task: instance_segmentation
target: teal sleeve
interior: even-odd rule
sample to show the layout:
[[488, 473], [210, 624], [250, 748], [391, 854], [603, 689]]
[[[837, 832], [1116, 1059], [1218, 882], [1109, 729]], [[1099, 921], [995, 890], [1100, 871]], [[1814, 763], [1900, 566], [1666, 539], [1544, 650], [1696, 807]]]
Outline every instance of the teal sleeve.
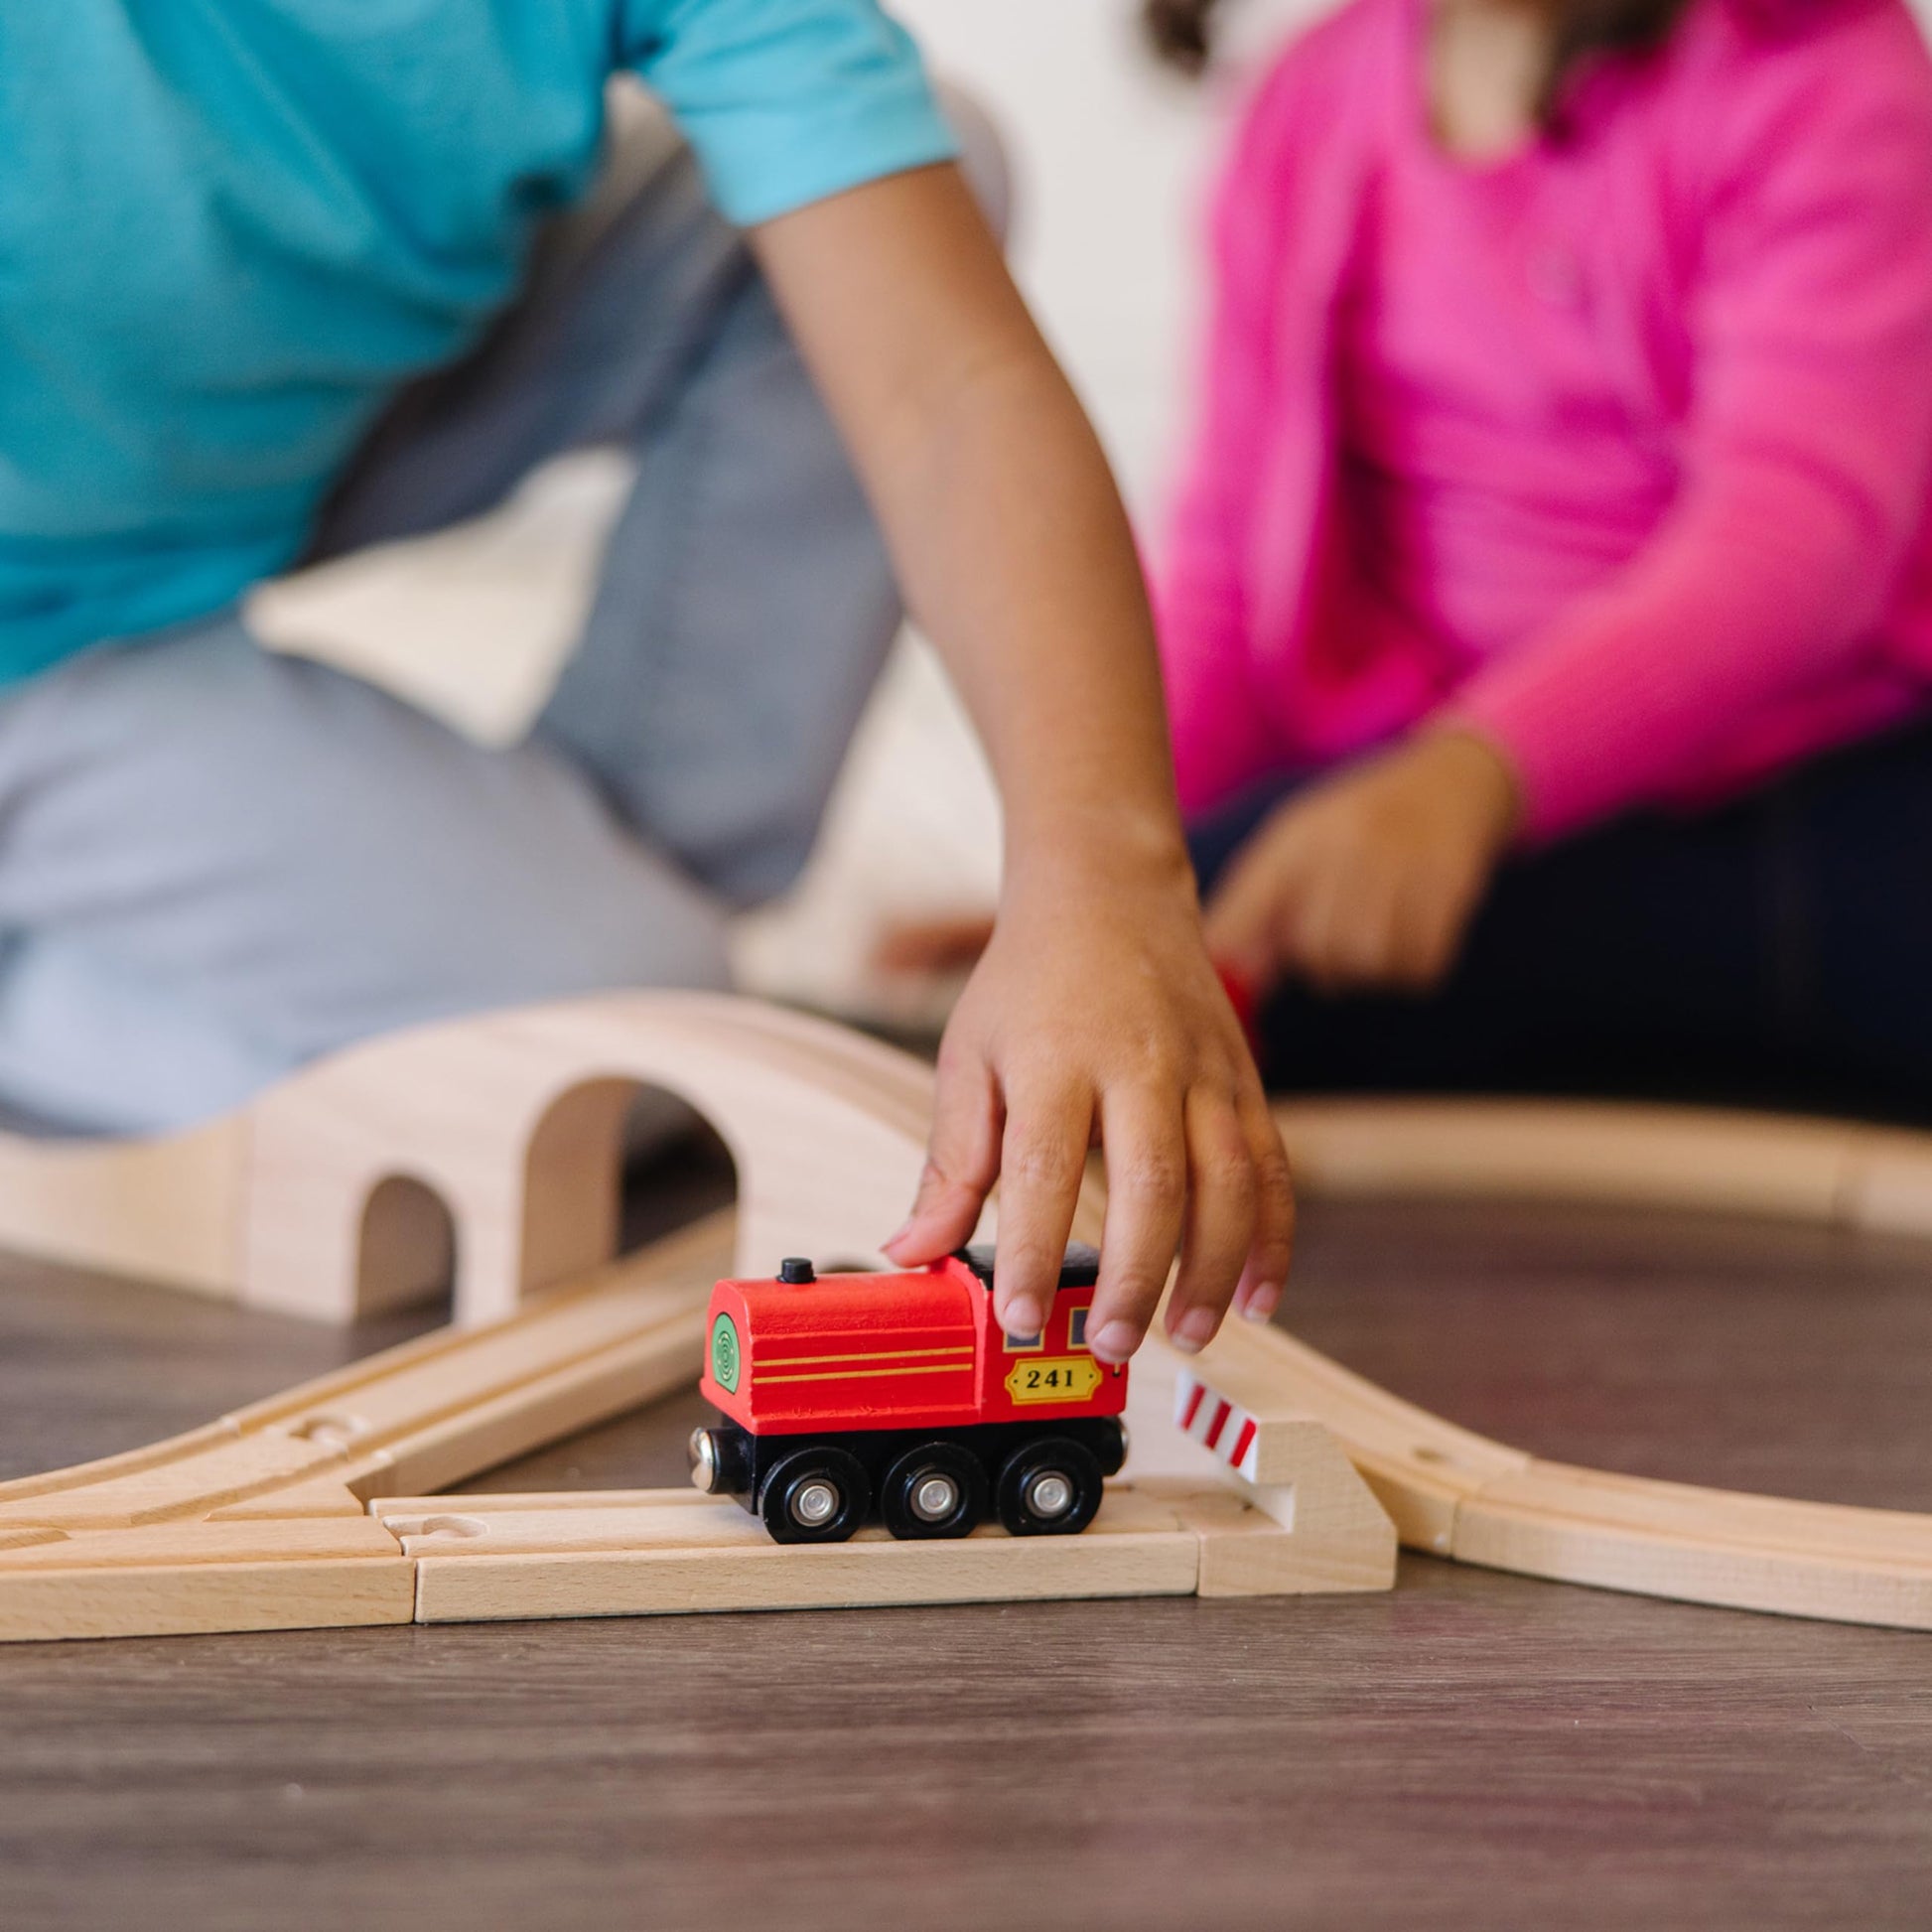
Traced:
[[909, 35], [872, 0], [626, 0], [623, 58], [668, 108], [698, 155], [718, 205], [732, 220], [748, 226], [878, 178], [952, 157], [957, 150]]

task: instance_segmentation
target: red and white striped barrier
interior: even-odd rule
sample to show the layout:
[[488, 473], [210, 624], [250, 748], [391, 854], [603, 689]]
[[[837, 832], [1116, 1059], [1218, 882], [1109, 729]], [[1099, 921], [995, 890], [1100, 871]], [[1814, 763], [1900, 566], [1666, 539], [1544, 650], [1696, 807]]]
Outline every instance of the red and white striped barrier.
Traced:
[[1185, 1368], [1178, 1371], [1175, 1387], [1175, 1424], [1181, 1433], [1202, 1445], [1246, 1479], [1256, 1480], [1258, 1425], [1252, 1416], [1221, 1396]]

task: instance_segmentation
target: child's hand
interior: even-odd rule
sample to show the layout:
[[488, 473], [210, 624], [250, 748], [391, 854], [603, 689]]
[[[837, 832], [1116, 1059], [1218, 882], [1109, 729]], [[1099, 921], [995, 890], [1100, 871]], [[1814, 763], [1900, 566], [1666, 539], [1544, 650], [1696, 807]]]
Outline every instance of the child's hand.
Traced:
[[902, 1266], [934, 1259], [968, 1239], [993, 1182], [1001, 1183], [996, 1310], [1009, 1333], [1037, 1333], [1054, 1287], [1091, 1145], [1104, 1150], [1110, 1193], [1088, 1333], [1096, 1356], [1123, 1361], [1142, 1341], [1178, 1246], [1181, 1259], [1167, 1323], [1174, 1343], [1190, 1351], [1212, 1337], [1238, 1287], [1241, 1311], [1264, 1320], [1279, 1301], [1289, 1258], [1294, 1213], [1286, 1158], [1236, 1019], [1205, 953], [1185, 860], [1149, 869], [1073, 864], [1056, 854], [1010, 881], [994, 936], [949, 1025], [939, 1055], [939, 1089], [929, 1158], [912, 1217], [888, 1248]]
[[944, 1037], [931, 1155], [911, 1221], [888, 1246], [900, 1266], [936, 1259], [969, 1237], [994, 1180], [1002, 1184], [996, 1307], [1008, 1331], [1035, 1332], [1055, 1284], [1091, 1144], [1105, 1149], [1111, 1193], [1088, 1331], [1096, 1354], [1122, 1360], [1144, 1335], [1179, 1245], [1170, 1330], [1184, 1347], [1206, 1340], [1237, 1291], [1245, 1313], [1270, 1313], [1286, 1274], [1292, 1212], [1285, 1157], [1232, 1009], [1207, 959], [1175, 802], [1153, 628], [1130, 527], [1097, 439], [1031, 320], [956, 170], [928, 167], [780, 215], [754, 235], [763, 269], [840, 427], [888, 537], [910, 608], [942, 651], [978, 727], [1002, 790], [1008, 858], [999, 923]]
[[1212, 954], [1260, 992], [1293, 975], [1325, 990], [1370, 989], [1428, 990], [1448, 972], [1517, 824], [1520, 808], [1517, 780], [1500, 753], [1474, 734], [1449, 730], [1413, 740], [1307, 789], [1280, 808], [1236, 855], [1207, 910], [1206, 926]]

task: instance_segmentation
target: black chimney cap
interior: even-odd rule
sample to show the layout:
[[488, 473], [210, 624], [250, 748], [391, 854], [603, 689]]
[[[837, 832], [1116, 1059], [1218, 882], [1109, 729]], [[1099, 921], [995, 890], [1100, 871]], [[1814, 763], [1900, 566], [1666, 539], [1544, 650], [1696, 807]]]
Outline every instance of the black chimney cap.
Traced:
[[809, 1285], [817, 1280], [814, 1266], [810, 1258], [796, 1257], [787, 1257], [780, 1262], [778, 1276], [779, 1282], [789, 1285]]

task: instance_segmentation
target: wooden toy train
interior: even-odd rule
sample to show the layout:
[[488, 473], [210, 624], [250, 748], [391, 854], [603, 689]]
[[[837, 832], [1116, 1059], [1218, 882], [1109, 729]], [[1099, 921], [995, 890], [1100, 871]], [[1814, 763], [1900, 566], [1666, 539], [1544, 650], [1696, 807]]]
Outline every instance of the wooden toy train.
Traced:
[[1013, 1535], [1076, 1534], [1093, 1521], [1104, 1482], [1124, 1461], [1127, 1369], [1095, 1358], [1085, 1336], [1099, 1259], [1091, 1248], [1069, 1248], [1041, 1333], [1020, 1339], [1003, 1333], [992, 1311], [993, 1250], [974, 1247], [915, 1272], [817, 1275], [810, 1261], [786, 1260], [775, 1280], [719, 1282], [709, 1305], [702, 1394], [723, 1413], [720, 1426], [693, 1432], [692, 1480], [702, 1491], [736, 1496], [779, 1543], [843, 1542], [876, 1513], [896, 1539], [964, 1538], [992, 1512]]

